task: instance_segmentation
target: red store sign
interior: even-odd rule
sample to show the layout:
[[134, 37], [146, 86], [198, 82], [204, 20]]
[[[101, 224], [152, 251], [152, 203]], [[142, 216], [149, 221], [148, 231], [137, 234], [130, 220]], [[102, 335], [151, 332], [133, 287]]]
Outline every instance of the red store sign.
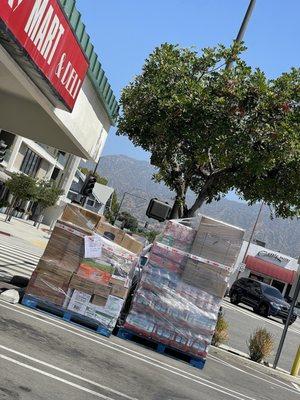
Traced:
[[69, 24], [69, 22], [57, 0], [0, 0], [0, 17], [1, 31], [8, 30], [10, 37], [13, 36], [19, 47], [23, 48], [43, 78], [46, 78], [52, 90], [63, 104], [71, 111], [73, 108], [89, 66], [88, 62]]

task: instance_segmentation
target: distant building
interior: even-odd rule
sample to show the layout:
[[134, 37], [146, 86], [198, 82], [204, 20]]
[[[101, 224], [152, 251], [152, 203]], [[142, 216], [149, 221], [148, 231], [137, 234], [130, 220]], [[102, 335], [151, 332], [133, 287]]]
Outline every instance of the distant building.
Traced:
[[[0, 129], [0, 140], [4, 140], [8, 147], [6, 153], [4, 161], [1, 165], [0, 176], [0, 200], [9, 200], [10, 196], [8, 191], [5, 187], [5, 183], [12, 173], [22, 173], [37, 179], [51, 180], [64, 192], [60, 198], [59, 203], [68, 202], [67, 195], [72, 183], [81, 158], [66, 153], [49, 146], [22, 137]], [[31, 201], [27, 201], [22, 203], [14, 213], [15, 216], [25, 219], [35, 219], [38, 213], [37, 204]], [[53, 218], [53, 209], [45, 212], [44, 223], [50, 224]], [[5, 212], [5, 207], [0, 210]]]
[[[105, 209], [110, 206], [112, 196], [114, 192], [114, 188], [102, 184], [96, 183], [95, 184], [92, 194], [86, 202], [85, 207], [91, 211], [95, 212], [99, 214], [104, 214]], [[78, 169], [76, 172], [75, 176], [70, 189], [67, 196], [69, 200], [73, 201], [77, 199], [80, 192], [83, 186], [86, 176]]]
[[[275, 287], [287, 298], [290, 298], [294, 292], [298, 277], [300, 272], [299, 267], [298, 260], [294, 258], [272, 250], [254, 243], [251, 243], [247, 252], [247, 256], [245, 262], [245, 270], [240, 275], [240, 277], [248, 277], [262, 281]], [[237, 269], [242, 262], [247, 248], [248, 242], [244, 241], [237, 262]], [[237, 278], [237, 272], [232, 278], [231, 284]]]

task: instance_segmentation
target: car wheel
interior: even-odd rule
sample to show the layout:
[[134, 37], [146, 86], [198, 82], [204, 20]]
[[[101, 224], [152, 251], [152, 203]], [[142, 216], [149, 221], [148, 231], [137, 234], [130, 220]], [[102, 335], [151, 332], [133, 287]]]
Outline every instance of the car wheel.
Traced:
[[269, 306], [267, 304], [263, 303], [261, 304], [260, 304], [258, 308], [258, 312], [261, 316], [268, 317], [269, 313]]
[[230, 300], [231, 303], [235, 305], [238, 305], [239, 303], [239, 298], [238, 293], [234, 291], [231, 295]]
[[[289, 327], [290, 326], [296, 321], [292, 319], [291, 319], [289, 323]], [[285, 325], [287, 320], [286, 319], [282, 319], [283, 324]]]

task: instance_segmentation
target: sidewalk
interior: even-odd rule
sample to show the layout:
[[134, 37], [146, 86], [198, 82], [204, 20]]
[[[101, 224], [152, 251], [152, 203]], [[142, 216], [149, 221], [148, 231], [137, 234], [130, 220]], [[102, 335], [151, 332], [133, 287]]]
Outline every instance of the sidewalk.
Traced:
[[48, 242], [50, 236], [49, 227], [45, 225], [41, 224], [39, 229], [33, 226], [34, 221], [28, 220], [30, 221], [21, 220], [23, 219], [14, 218], [9, 222], [5, 222], [6, 215], [0, 213], [0, 241], [1, 239], [1, 235], [4, 235], [18, 238], [24, 240], [32, 245], [41, 249], [45, 249]]

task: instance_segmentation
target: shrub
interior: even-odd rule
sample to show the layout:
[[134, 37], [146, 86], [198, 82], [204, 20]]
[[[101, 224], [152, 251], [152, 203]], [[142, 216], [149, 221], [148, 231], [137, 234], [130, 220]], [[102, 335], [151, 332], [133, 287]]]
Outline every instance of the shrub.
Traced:
[[249, 343], [247, 343], [249, 350], [250, 359], [257, 362], [260, 362], [269, 356], [270, 356], [274, 348], [274, 340], [273, 335], [264, 328], [258, 328], [254, 333], [250, 335]]
[[220, 315], [218, 318], [214, 334], [212, 340], [212, 345], [217, 346], [217, 347], [222, 344], [227, 342], [229, 338], [228, 331], [228, 324], [224, 317]]

